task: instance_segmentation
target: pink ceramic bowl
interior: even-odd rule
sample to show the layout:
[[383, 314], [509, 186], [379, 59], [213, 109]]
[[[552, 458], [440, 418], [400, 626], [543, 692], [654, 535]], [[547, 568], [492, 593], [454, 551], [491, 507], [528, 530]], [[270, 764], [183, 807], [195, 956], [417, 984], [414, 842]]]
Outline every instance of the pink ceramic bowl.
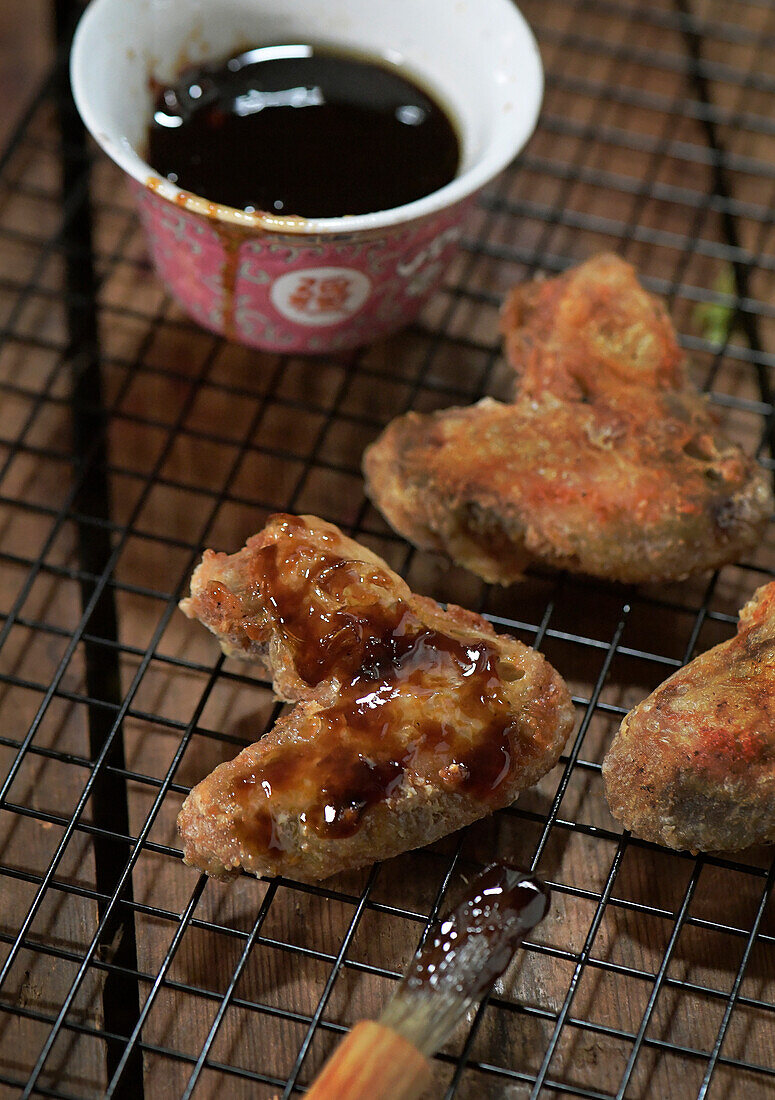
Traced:
[[[479, 190], [519, 152], [534, 129], [543, 93], [542, 67], [533, 35], [510, 0], [282, 0], [92, 0], [76, 32], [70, 64], [75, 100], [87, 127], [102, 147], [131, 177], [157, 271], [184, 309], [202, 325], [243, 343], [272, 351], [320, 353], [362, 345], [401, 327], [414, 317], [437, 284], [460, 239], [464, 217]], [[247, 212], [210, 202], [159, 177], [141, 156], [152, 107], [152, 80], [173, 81], [184, 64], [225, 57], [254, 45], [298, 41], [335, 45], [399, 63], [449, 109], [458, 126], [462, 145], [461, 168], [456, 178], [440, 190], [402, 207], [363, 215], [313, 219]]]

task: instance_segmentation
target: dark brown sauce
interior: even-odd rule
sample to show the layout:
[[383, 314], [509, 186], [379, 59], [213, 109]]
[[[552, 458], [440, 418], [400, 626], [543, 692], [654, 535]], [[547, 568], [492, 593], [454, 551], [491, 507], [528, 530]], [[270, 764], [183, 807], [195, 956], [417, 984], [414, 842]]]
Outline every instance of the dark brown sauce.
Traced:
[[503, 863], [496, 863], [487, 868], [470, 886], [456, 908], [435, 925], [405, 974], [402, 985], [407, 990], [441, 991], [467, 999], [479, 1000], [507, 967], [518, 944], [546, 915], [550, 902], [550, 889], [537, 875]]
[[235, 294], [240, 262], [239, 254], [242, 241], [240, 236], [232, 231], [221, 227], [219, 231], [220, 238], [223, 249], [223, 260], [221, 272], [221, 284], [223, 289], [222, 308], [222, 330], [227, 339], [233, 339], [235, 335]]
[[185, 70], [174, 84], [157, 89], [153, 117], [148, 130], [148, 160], [157, 172], [187, 190], [212, 201], [247, 210], [308, 217], [336, 217], [394, 208], [434, 192], [456, 177], [460, 158], [459, 142], [453, 124], [434, 99], [389, 63], [306, 46], [272, 46], [251, 50], [228, 60]]
[[[515, 665], [504, 668], [497, 648], [484, 640], [465, 642], [441, 631], [429, 629], [394, 590], [394, 582], [385, 572], [360, 561], [344, 559], [313, 544], [303, 519], [282, 515], [278, 540], [261, 548], [255, 555], [254, 581], [275, 627], [290, 647], [299, 677], [312, 688], [335, 679], [338, 687], [335, 703], [320, 712], [320, 728], [314, 740], [274, 750], [253, 774], [239, 782], [234, 793], [242, 808], [241, 839], [250, 845], [273, 850], [274, 828], [269, 798], [306, 786], [312, 793], [306, 821], [320, 836], [339, 838], [355, 834], [368, 807], [389, 798], [407, 773], [479, 799], [489, 799], [534, 750], [529, 739], [523, 738], [503, 687], [523, 674]], [[432, 718], [433, 692], [454, 693], [457, 710], [469, 732]], [[427, 693], [428, 706], [416, 701], [422, 691]], [[255, 633], [264, 637], [263, 625]]]

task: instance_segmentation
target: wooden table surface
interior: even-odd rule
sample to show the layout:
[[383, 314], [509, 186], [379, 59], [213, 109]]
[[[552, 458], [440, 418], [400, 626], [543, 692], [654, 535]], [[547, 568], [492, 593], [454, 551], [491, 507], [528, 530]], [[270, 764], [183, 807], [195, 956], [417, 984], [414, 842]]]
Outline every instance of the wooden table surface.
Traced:
[[[98, 155], [92, 179], [105, 399], [108, 408], [119, 694], [130, 702], [124, 724], [131, 838], [139, 836], [154, 812], [131, 879], [140, 1002], [153, 998], [142, 1032], [146, 1096], [181, 1097], [226, 993], [231, 998], [196, 1087], [196, 1097], [268, 1098], [279, 1092], [311, 1031], [298, 1083], [306, 1084], [347, 1025], [378, 1011], [413, 951], [454, 856], [450, 892], [482, 862], [501, 854], [528, 864], [540, 844], [542, 871], [556, 886], [552, 913], [500, 983], [473, 1037], [456, 1094], [461, 1100], [525, 1099], [554, 1033], [559, 1035], [541, 1096], [614, 1096], [625, 1076], [630, 1100], [683, 1100], [697, 1095], [732, 994], [736, 1002], [707, 1095], [716, 1100], [775, 1096], [775, 919], [767, 902], [771, 849], [696, 859], [623, 838], [602, 796], [599, 764], [621, 715], [686, 659], [731, 634], [737, 609], [775, 569], [772, 531], [745, 562], [681, 584], [633, 590], [536, 571], [510, 590], [492, 590], [432, 554], [411, 553], [364, 501], [358, 465], [363, 447], [407, 403], [427, 410], [502, 392], [506, 377], [497, 337], [497, 303], [512, 283], [608, 248], [618, 248], [668, 300], [702, 385], [710, 376], [725, 430], [751, 450], [759, 445], [763, 411], [755, 364], [775, 363], [773, 9], [766, 4], [705, 0], [694, 9], [709, 31], [702, 43], [707, 107], [691, 74], [691, 46], [670, 3], [528, 0], [521, 6], [537, 31], [549, 79], [542, 121], [519, 170], [503, 176], [469, 227], [472, 246], [452, 268], [418, 326], [355, 357], [284, 361], [221, 342], [189, 323], [154, 276], [120, 175]], [[512, 809], [425, 850], [334, 880], [320, 893], [286, 882], [204, 883], [176, 857], [175, 816], [187, 788], [265, 727], [277, 708], [266, 682], [230, 661], [220, 665], [214, 642], [173, 608], [201, 546], [237, 549], [273, 509], [312, 511], [354, 528], [421, 592], [511, 620], [528, 643], [542, 622], [541, 648], [570, 683], [578, 707], [577, 761], [563, 762]], [[55, 111], [45, 99], [0, 180], [0, 370], [3, 451], [0, 606], [10, 626], [0, 665], [0, 779], [36, 719], [35, 739], [0, 811], [0, 964], [12, 945], [90, 776], [86, 641], [74, 631], [82, 616], [77, 521], [67, 502], [74, 482], [61, 248], [49, 244], [62, 225]], [[0, 993], [0, 1096], [18, 1096], [89, 948], [98, 916], [92, 803], [86, 803]], [[119, 941], [94, 953], [39, 1079], [40, 1095], [102, 1096], [108, 1079], [103, 1006]], [[0, 141], [5, 140], [46, 63], [45, 2], [6, 0], [0, 7]], [[756, 331], [735, 327], [721, 353], [707, 338], [707, 316], [696, 308], [711, 290], [723, 306], [731, 259], [753, 261], [746, 290]], [[469, 1032], [461, 1027], [434, 1065], [433, 1097], [444, 1095]], [[708, 154], [708, 118], [725, 153]], [[734, 212], [737, 248], [729, 246], [729, 210]], [[182, 739], [186, 748], [173, 776], [169, 768]]]
[[0, 117], [0, 149], [5, 146], [12, 129], [37, 87], [51, 61], [50, 5], [44, 0], [5, 0], [0, 7], [0, 101], [4, 105]]

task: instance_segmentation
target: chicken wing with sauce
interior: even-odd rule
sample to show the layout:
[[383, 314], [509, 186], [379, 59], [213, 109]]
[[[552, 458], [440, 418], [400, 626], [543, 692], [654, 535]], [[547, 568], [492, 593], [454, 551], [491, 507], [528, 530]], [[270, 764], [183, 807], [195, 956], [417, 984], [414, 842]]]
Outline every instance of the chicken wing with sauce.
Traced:
[[737, 636], [701, 655], [673, 675], [625, 717], [603, 764], [605, 791], [613, 816], [640, 837], [680, 850], [733, 850], [775, 840], [775, 581], [759, 589], [741, 611]]
[[673, 580], [732, 561], [757, 542], [772, 511], [773, 500], [764, 471], [718, 431], [707, 401], [689, 383], [685, 361], [664, 307], [640, 287], [633, 269], [613, 255], [600, 255], [555, 279], [531, 282], [511, 293], [502, 312], [506, 350], [516, 374], [516, 396], [512, 405], [485, 399], [476, 405], [423, 415], [412, 412], [393, 421], [363, 456], [368, 493], [394, 528], [418, 546], [442, 551], [488, 581], [506, 584], [519, 578], [530, 561], [624, 582]]
[[451, 604], [445, 611], [433, 600], [414, 594], [384, 561], [319, 518], [279, 515], [233, 556], [207, 550], [192, 579], [191, 596], [180, 604], [186, 616], [199, 618], [216, 636], [227, 654], [263, 662], [273, 677], [278, 694], [297, 705], [261, 739], [199, 783], [184, 802], [178, 821], [186, 862], [220, 878], [243, 868], [255, 874], [280, 873], [310, 882], [428, 843], [509, 803], [555, 764], [573, 724], [573, 708], [565, 683], [542, 656], [513, 638], [496, 634], [485, 619]]

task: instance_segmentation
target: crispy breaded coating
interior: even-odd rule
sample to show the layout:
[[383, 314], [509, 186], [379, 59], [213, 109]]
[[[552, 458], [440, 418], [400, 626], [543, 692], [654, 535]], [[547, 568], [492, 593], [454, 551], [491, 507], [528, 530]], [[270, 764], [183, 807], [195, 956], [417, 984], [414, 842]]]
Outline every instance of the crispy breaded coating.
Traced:
[[613, 816], [638, 836], [677, 849], [697, 851], [732, 850], [775, 840], [775, 582], [759, 588], [742, 610], [736, 636], [701, 655], [672, 676], [625, 717], [603, 764], [604, 789]]
[[615, 401], [631, 385], [644, 386], [651, 390], [695, 392], [690, 385], [685, 358], [664, 304], [641, 286], [632, 267], [613, 254], [604, 252], [552, 279], [537, 279], [515, 287], [505, 300], [501, 314], [501, 326], [507, 358], [517, 372], [519, 394], [535, 398], [546, 392], [563, 399], [584, 401], [592, 394]]
[[445, 611], [434, 600], [415, 595], [384, 561], [317, 517], [279, 515], [234, 556], [207, 551], [192, 578], [191, 597], [180, 603], [188, 617], [197, 617], [215, 634], [227, 654], [261, 661], [273, 676], [277, 692], [298, 704], [261, 739], [199, 783], [184, 802], [178, 820], [186, 862], [220, 878], [241, 869], [314, 881], [430, 842], [509, 803], [555, 764], [573, 724], [573, 708], [565, 683], [542, 656], [512, 637], [497, 635], [485, 619], [451, 604]]
[[688, 382], [686, 366], [664, 307], [641, 288], [631, 267], [615, 257], [604, 254], [555, 279], [530, 283], [512, 293], [503, 310], [506, 348], [516, 372], [517, 395], [512, 405], [485, 399], [476, 405], [423, 415], [412, 412], [393, 421], [363, 456], [368, 493], [394, 528], [420, 548], [441, 550], [488, 581], [506, 584], [518, 579], [531, 559], [556, 567], [624, 582], [674, 580], [733, 560], [756, 544], [772, 511], [773, 499], [764, 471], [718, 431], [707, 401]]

